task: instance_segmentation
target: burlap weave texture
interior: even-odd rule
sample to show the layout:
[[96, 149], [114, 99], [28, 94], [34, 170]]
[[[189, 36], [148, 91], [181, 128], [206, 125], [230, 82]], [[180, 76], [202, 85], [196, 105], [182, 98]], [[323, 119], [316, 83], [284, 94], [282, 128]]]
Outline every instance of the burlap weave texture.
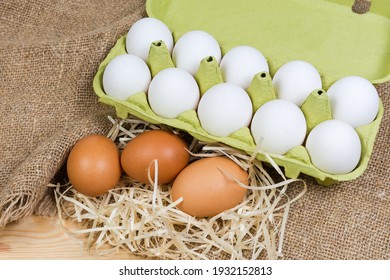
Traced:
[[1, 99], [0, 116], [1, 130], [0, 147], [0, 226], [29, 214], [38, 209], [41, 213], [48, 214], [53, 211], [42, 207], [40, 200], [45, 199], [46, 186], [64, 162], [71, 146], [83, 135], [91, 133], [107, 133], [109, 126], [106, 116], [111, 109], [98, 103], [97, 98], [92, 89], [92, 80], [99, 64], [120, 35], [126, 32], [132, 23], [145, 15], [144, 1], [25, 1], [0, 1], [0, 75], [1, 79], [0, 88]]
[[[24, 0], [8, 1], [0, 1], [0, 184], [0, 227], [34, 212], [47, 215], [54, 214], [53, 200], [46, 187], [64, 163], [69, 150], [80, 137], [90, 133], [107, 133], [109, 126], [106, 116], [113, 113], [112, 109], [98, 103], [96, 95], [92, 92], [92, 80], [98, 66], [120, 35], [124, 34], [135, 20], [145, 16], [145, 2], [140, 0], [88, 1], [28, 1]], [[319, 186], [312, 178], [304, 177], [309, 186], [307, 194], [291, 208], [283, 250], [285, 259], [390, 259], [390, 217], [389, 134], [390, 82], [378, 88], [385, 110], [381, 127], [368, 168], [364, 174], [356, 180], [327, 187]]]

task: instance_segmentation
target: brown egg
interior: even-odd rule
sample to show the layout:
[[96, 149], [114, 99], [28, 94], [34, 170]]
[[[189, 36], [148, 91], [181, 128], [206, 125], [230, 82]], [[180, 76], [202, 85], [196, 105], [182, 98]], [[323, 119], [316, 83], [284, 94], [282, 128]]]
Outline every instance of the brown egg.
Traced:
[[210, 217], [218, 214], [228, 209], [232, 208], [241, 202], [246, 195], [247, 189], [240, 186], [232, 177], [236, 178], [240, 182], [246, 185], [248, 184], [248, 173], [230, 159], [226, 157], [220, 157], [204, 158], [196, 161], [187, 166], [176, 178], [171, 189], [172, 200], [175, 201], [183, 196], [183, 201], [178, 206], [179, 209], [192, 216], [201, 217]]
[[[158, 162], [158, 184], [164, 184], [172, 181], [183, 168], [188, 164], [189, 158], [189, 154], [187, 150], [187, 144], [178, 136], [171, 132], [164, 130], [154, 130], [144, 132], [133, 139], [127, 144], [122, 153], [121, 158], [121, 166], [128, 176], [142, 183], [149, 183], [148, 174], [148, 168], [156, 158]], [[154, 165], [153, 163], [150, 170], [151, 178], [154, 179]]]
[[119, 152], [115, 143], [105, 136], [102, 135], [92, 134], [81, 139], [75, 144], [69, 155], [67, 162], [67, 171], [70, 182], [77, 191], [88, 196], [95, 197], [103, 194], [109, 190], [115, 187], [119, 180], [121, 175], [120, 161]]

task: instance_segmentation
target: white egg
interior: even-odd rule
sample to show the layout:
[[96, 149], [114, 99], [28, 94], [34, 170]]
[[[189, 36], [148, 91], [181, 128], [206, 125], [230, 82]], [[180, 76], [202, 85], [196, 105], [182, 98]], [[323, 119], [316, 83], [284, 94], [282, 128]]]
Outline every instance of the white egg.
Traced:
[[158, 115], [165, 118], [175, 118], [185, 111], [190, 110], [195, 110], [198, 104], [200, 96], [199, 88], [196, 81], [192, 75], [185, 71], [177, 68], [168, 68], [159, 72], [151, 81], [148, 94], [149, 103], [153, 111]]
[[222, 58], [220, 65], [222, 74], [225, 82], [235, 84], [241, 87], [246, 90], [249, 86], [253, 80], [254, 76], [260, 72], [269, 72], [269, 68], [266, 60], [262, 53], [255, 48], [248, 46], [238, 46], [228, 51]]
[[214, 37], [208, 33], [203, 31], [196, 30], [188, 32], [181, 36], [174, 46], [172, 54], [173, 61], [177, 67], [182, 69], [188, 72], [193, 75], [197, 73], [200, 63], [204, 58], [211, 56], [215, 58], [218, 63], [220, 63], [221, 57], [221, 52], [220, 47], [218, 43]]
[[276, 72], [273, 78], [273, 84], [276, 93], [279, 99], [287, 100], [296, 104], [296, 105], [301, 106], [310, 93], [315, 90], [322, 88], [322, 83], [320, 75], [315, 67], [309, 63], [304, 61], [296, 60], [287, 63], [280, 67]]
[[173, 39], [172, 34], [168, 27], [161, 21], [155, 18], [143, 18], [134, 23], [130, 28], [127, 35], [126, 40], [126, 49], [128, 53], [136, 55], [146, 61], [148, 57], [149, 53], [150, 47], [153, 42], [162, 40], [165, 44], [169, 52], [171, 53], [173, 46]]
[[132, 95], [139, 92], [147, 92], [151, 79], [151, 74], [147, 64], [143, 60], [136, 56], [131, 54], [125, 54], [117, 56], [108, 63], [103, 73], [103, 87], [106, 94], [121, 100], [125, 100]]
[[327, 120], [314, 127], [308, 136], [306, 143], [306, 148], [310, 156], [312, 164], [324, 172], [331, 174], [343, 174], [351, 172], [356, 167], [359, 162], [361, 154], [361, 143], [358, 135], [354, 128], [347, 123], [339, 120]]
[[327, 94], [328, 94], [332, 111], [332, 117], [335, 119], [342, 120], [348, 123], [354, 127], [365, 125], [371, 123], [375, 118], [379, 109], [379, 97], [376, 89], [371, 82], [362, 77], [354, 76], [349, 76], [338, 80], [328, 89]]
[[306, 135], [306, 121], [304, 115], [298, 106], [291, 102], [284, 100], [277, 99], [265, 103], [257, 110], [253, 118], [251, 126], [251, 132], [255, 142], [264, 151], [270, 153], [282, 155], [286, 153], [291, 149], [302, 144]]
[[228, 136], [233, 132], [249, 125], [253, 113], [252, 104], [247, 92], [237, 85], [226, 83], [221, 83], [212, 87], [206, 91], [199, 102], [198, 111], [198, 115], [201, 125], [209, 134], [221, 137]]

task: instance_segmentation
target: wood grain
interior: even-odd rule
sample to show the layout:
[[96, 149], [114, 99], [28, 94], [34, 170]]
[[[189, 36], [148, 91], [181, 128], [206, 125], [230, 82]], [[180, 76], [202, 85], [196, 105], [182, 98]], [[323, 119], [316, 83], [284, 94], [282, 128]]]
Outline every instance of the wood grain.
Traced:
[[21, 259], [140, 259], [127, 251], [121, 250], [107, 255], [103, 255], [93, 248], [89, 252], [83, 249], [83, 239], [70, 234], [69, 230], [77, 228], [78, 226], [67, 221], [63, 226], [58, 218], [54, 217], [39, 217], [33, 216], [24, 219], [16, 223], [11, 223], [4, 229], [0, 231], [0, 259], [6, 259], [10, 260]]

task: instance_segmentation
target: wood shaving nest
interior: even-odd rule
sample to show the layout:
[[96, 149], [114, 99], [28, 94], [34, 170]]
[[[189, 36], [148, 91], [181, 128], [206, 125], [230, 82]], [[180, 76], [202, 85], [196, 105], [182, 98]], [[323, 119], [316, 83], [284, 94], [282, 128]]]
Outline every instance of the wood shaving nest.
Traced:
[[[286, 179], [279, 167], [269, 158], [271, 165], [279, 174], [281, 181], [275, 182], [255, 157], [221, 144], [205, 144], [184, 135], [190, 142], [189, 149], [192, 161], [199, 158], [224, 155], [229, 157], [247, 171], [250, 177], [248, 189], [245, 199], [235, 207], [211, 218], [195, 218], [179, 210], [176, 205], [183, 200], [171, 201], [170, 185], [160, 185], [151, 178], [151, 184], [147, 185], [139, 183], [124, 175], [121, 179], [116, 188], [97, 198], [88, 197], [79, 193], [68, 183], [64, 185], [51, 184], [54, 190], [60, 219], [72, 220], [82, 224], [81, 229], [70, 232], [77, 235], [85, 235], [86, 239], [84, 246], [87, 250], [93, 247], [103, 254], [123, 249], [141, 257], [157, 259], [188, 259], [192, 260], [207, 259], [277, 259], [282, 257], [283, 242], [290, 205], [306, 193], [306, 183], [300, 179]], [[108, 137], [116, 142], [121, 151], [127, 142], [146, 130], [157, 129], [168, 129], [182, 136], [184, 133], [165, 126], [152, 125], [133, 117], [123, 120], [117, 120], [108, 116], [113, 125]], [[286, 193], [289, 184], [302, 189], [294, 198], [290, 198]], [[108, 246], [112, 250], [103, 250]]]

